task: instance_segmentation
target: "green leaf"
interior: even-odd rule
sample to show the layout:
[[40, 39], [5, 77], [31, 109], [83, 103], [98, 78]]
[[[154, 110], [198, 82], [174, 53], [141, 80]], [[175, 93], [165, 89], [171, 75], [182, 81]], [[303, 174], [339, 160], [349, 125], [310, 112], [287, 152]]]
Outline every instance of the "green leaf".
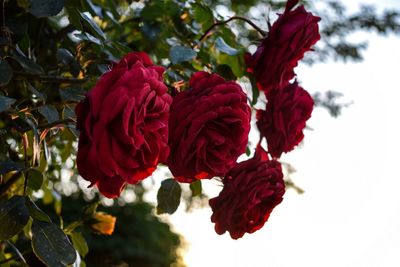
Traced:
[[197, 181], [193, 182], [190, 184], [190, 188], [192, 192], [192, 197], [199, 196], [202, 194], [202, 185], [201, 180], [195, 180]]
[[81, 17], [79, 12], [77, 8], [73, 8], [67, 7], [66, 9], [68, 14], [68, 18], [71, 24], [77, 28], [77, 30], [83, 31], [83, 29], [80, 19], [81, 21]]
[[252, 100], [250, 104], [253, 106], [257, 103], [259, 95], [260, 95], [260, 91], [257, 85], [255, 80], [253, 79], [255, 78], [251, 78], [250, 81], [251, 81], [252, 91]]
[[100, 46], [102, 46], [102, 42], [101, 40], [86, 32], [82, 34], [78, 33], [80, 34], [74, 34], [74, 37], [80, 39], [80, 41], [84, 40], [96, 44]]
[[14, 53], [12, 57], [14, 59], [27, 71], [30, 73], [35, 74], [42, 74], [44, 71], [42, 67], [34, 62], [34, 61], [22, 55], [20, 55], [16, 53]]
[[50, 217], [35, 204], [30, 198], [26, 197], [25, 202], [26, 206], [29, 211], [30, 216], [35, 220], [37, 220], [45, 222], [51, 222], [51, 221]]
[[7, 85], [11, 80], [13, 75], [13, 71], [11, 67], [8, 63], [7, 61], [0, 59], [0, 87]]
[[180, 203], [180, 201], [182, 190], [180, 186], [174, 179], [170, 178], [163, 181], [162, 180], [161, 186], [158, 192], [157, 197], [158, 204], [157, 207], [157, 214], [161, 214], [165, 213], [172, 214], [176, 211]]
[[236, 55], [240, 52], [239, 50], [232, 47], [226, 43], [222, 37], [218, 37], [215, 43], [216, 49], [224, 53], [232, 56]]
[[234, 74], [232, 70], [229, 66], [225, 64], [221, 64], [216, 67], [215, 71], [223, 77], [228, 80], [236, 80], [236, 76]]
[[57, 61], [64, 65], [69, 65], [74, 61], [74, 57], [72, 53], [68, 50], [64, 48], [60, 48], [56, 50], [58, 51], [57, 52], [56, 57], [57, 57]]
[[16, 101], [15, 99], [3, 96], [0, 95], [0, 112], [3, 112], [11, 108], [11, 107]]
[[197, 52], [192, 49], [188, 47], [182, 46], [174, 46], [170, 48], [169, 55], [170, 58], [172, 63], [175, 64], [186, 61], [188, 61], [196, 57], [197, 53]]
[[25, 175], [26, 179], [28, 179], [27, 182], [28, 187], [36, 191], [40, 189], [43, 183], [43, 179], [44, 179], [43, 175], [39, 170], [31, 168], [31, 169], [28, 170]]
[[74, 247], [82, 257], [85, 257], [89, 251], [89, 249], [86, 241], [82, 234], [78, 232], [75, 232], [70, 235], [70, 236]]
[[40, 259], [48, 266], [56, 267], [61, 266], [66, 266], [75, 262], [76, 258], [76, 254], [75, 250], [65, 233], [56, 225], [52, 223], [33, 220], [32, 227], [32, 247], [34, 252], [36, 256]]
[[30, 82], [25, 81], [25, 82], [27, 89], [39, 99], [43, 101], [47, 98], [45, 94], [40, 92], [29, 83]]
[[30, 7], [28, 11], [33, 15], [36, 17], [48, 17], [57, 15], [62, 9], [64, 7], [65, 1], [66, 0], [30, 0]]
[[7, 161], [0, 161], [0, 175], [3, 175], [11, 171], [19, 171], [23, 169], [24, 168], [24, 164], [22, 163], [15, 162], [9, 159], [5, 160]]
[[51, 123], [59, 120], [59, 115], [57, 109], [52, 105], [43, 105], [45, 106], [41, 106], [38, 110], [41, 115], [43, 115], [48, 122], [49, 123]]
[[80, 15], [83, 20], [84, 24], [88, 27], [92, 34], [104, 41], [106, 38], [105, 34], [104, 33], [98, 25], [88, 16], [84, 13], [80, 13]]
[[23, 229], [28, 222], [29, 218], [29, 213], [27, 208], [25, 204], [25, 200], [23, 196], [14, 196], [6, 201], [0, 203], [0, 240], [5, 240], [9, 239], [23, 230]]
[[246, 152], [245, 152], [247, 156], [250, 156], [251, 152], [251, 151], [249, 146], [246, 147]]
[[60, 88], [59, 91], [60, 97], [62, 101], [67, 102], [71, 101], [74, 102], [78, 102], [85, 98], [85, 93], [86, 93], [82, 88], [76, 87], [71, 87], [67, 88]]
[[197, 22], [201, 24], [202, 28], [203, 31], [209, 28], [214, 22], [214, 16], [212, 11], [208, 6], [197, 3], [193, 3], [195, 4], [192, 4], [194, 18]]

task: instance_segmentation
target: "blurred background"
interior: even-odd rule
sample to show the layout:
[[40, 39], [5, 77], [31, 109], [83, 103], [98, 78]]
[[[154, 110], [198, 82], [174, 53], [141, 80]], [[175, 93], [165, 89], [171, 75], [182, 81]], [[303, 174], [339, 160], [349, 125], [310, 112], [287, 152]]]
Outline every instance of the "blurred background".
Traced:
[[[400, 4], [398, 0], [304, 1], [306, 9], [321, 17], [321, 40], [312, 52], [308, 52], [295, 71], [300, 85], [314, 96], [316, 107], [308, 123], [304, 141], [297, 149], [280, 159], [284, 164], [288, 188], [283, 201], [273, 212], [263, 229], [233, 241], [228, 234], [217, 235], [210, 220], [211, 212], [207, 199], [217, 196], [222, 187], [218, 180], [208, 180], [194, 186], [182, 185], [181, 203], [174, 214], [157, 214], [157, 192], [163, 180], [171, 175], [165, 167], [161, 167], [141, 184], [127, 187], [120, 198], [112, 200], [103, 197], [77, 174], [75, 163], [77, 142], [74, 107], [111, 65], [129, 51], [147, 51], [155, 63], [167, 67], [165, 79], [172, 91], [174, 84], [188, 80], [193, 72], [204, 69], [216, 72], [228, 79], [238, 80], [246, 91], [255, 109], [263, 106], [263, 97], [256, 98], [256, 90], [244, 69], [243, 52], [254, 52], [261, 37], [248, 25], [238, 21], [216, 27], [201, 44], [198, 39], [213, 23], [237, 15], [247, 17], [260, 27], [267, 30], [267, 19], [272, 23], [283, 10], [286, 1], [250, 0], [187, 1], [171, 0], [160, 1], [54, 0], [48, 9], [34, 9], [40, 1], [30, 0], [23, 1], [1, 0], [1, 16], [0, 129], [0, 200], [26, 193], [71, 239], [79, 259], [74, 266], [129, 266], [150, 267], [179, 266], [361, 266], [400, 266], [400, 233], [398, 229], [400, 222], [400, 179], [397, 169], [400, 130], [398, 117], [400, 113], [398, 84], [400, 53]], [[22, 257], [33, 267], [43, 265], [32, 252], [29, 222], [23, 231], [6, 242], [0, 241], [0, 267], [23, 266]], [[97, 210], [117, 217], [113, 235], [107, 236], [93, 230], [93, 221], [87, 219], [87, 207], [98, 204]], [[257, 130], [253, 127], [248, 146], [252, 150], [258, 140]], [[36, 175], [24, 184], [27, 167], [35, 170]], [[26, 140], [30, 145], [25, 152], [23, 144]]]

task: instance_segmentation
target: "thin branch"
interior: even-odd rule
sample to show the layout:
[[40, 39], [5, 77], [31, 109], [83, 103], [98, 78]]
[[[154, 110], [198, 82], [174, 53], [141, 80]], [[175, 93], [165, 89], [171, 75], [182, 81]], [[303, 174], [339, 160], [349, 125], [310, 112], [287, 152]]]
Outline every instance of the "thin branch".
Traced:
[[215, 23], [208, 28], [203, 35], [199, 38], [199, 42], [200, 42], [217, 26], [226, 24], [234, 20], [240, 20], [244, 21], [249, 24], [257, 31], [263, 36], [267, 35], [266, 34], [266, 32], [264, 31], [256, 25], [250, 20], [246, 18], [239, 16], [234, 16], [224, 21], [220, 21]]
[[46, 124], [39, 125], [37, 128], [40, 129], [47, 129], [52, 128], [59, 125], [64, 125], [70, 123], [74, 123], [75, 121], [73, 119], [69, 118], [67, 119], [65, 119], [56, 121]]
[[36, 80], [40, 80], [41, 82], [48, 83], [61, 83], [76, 84], [80, 84], [84, 83], [89, 80], [88, 79], [87, 77], [82, 79], [58, 76], [53, 76], [28, 73], [29, 72], [14, 71], [15, 76], [19, 76]]

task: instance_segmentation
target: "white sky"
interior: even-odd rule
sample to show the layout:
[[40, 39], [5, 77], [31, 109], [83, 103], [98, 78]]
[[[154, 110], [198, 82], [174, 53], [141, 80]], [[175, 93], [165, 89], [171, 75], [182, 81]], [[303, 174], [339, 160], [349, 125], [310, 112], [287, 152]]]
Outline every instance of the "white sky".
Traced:
[[[209, 208], [200, 209], [190, 213], [185, 213], [182, 206], [174, 215], [168, 217], [176, 231], [184, 235], [189, 248], [184, 258], [189, 267], [217, 266], [286, 267], [301, 266], [313, 267], [322, 266], [373, 267], [400, 266], [400, 177], [398, 169], [400, 146], [400, 119], [400, 89], [397, 81], [400, 74], [400, 38], [391, 36], [387, 38], [370, 35], [359, 35], [369, 38], [370, 44], [362, 63], [339, 63], [317, 64], [310, 67], [301, 65], [296, 71], [303, 87], [311, 92], [329, 90], [335, 90], [343, 93], [345, 100], [354, 101], [353, 105], [346, 109], [338, 119], [331, 118], [324, 109], [315, 109], [309, 124], [315, 131], [307, 131], [303, 147], [288, 154], [283, 159], [296, 167], [297, 173], [291, 178], [307, 192], [301, 196], [290, 190], [286, 192], [284, 201], [275, 209], [266, 225], [259, 231], [235, 241], [227, 234], [220, 236], [215, 233], [210, 218], [211, 212]], [[219, 189], [214, 181], [207, 181], [202, 184], [207, 187], [210, 197], [217, 195]], [[391, 6], [395, 5], [397, 1], [387, 1]]]

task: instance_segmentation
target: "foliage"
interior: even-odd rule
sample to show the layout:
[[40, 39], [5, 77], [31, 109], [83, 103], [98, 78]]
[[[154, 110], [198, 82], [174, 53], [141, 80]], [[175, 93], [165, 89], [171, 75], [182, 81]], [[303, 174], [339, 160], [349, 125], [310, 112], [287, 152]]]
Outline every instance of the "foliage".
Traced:
[[[270, 15], [254, 11], [261, 6], [270, 6], [272, 11], [282, 7], [282, 2], [249, 0], [190, 1], [170, 0], [138, 1], [118, 0], [50, 0], [1, 0], [0, 67], [0, 226], [0, 263], [23, 265], [26, 261], [37, 267], [37, 258], [51, 266], [63, 266], [77, 262], [83, 266], [86, 253], [88, 261], [99, 267], [102, 259], [95, 259], [94, 255], [102, 255], [113, 263], [125, 261], [128, 265], [143, 266], [166, 266], [175, 261], [181, 241], [168, 227], [153, 215], [151, 205], [141, 202], [143, 191], [141, 186], [134, 187], [138, 203], [104, 209], [118, 217], [115, 234], [111, 237], [89, 235], [89, 220], [96, 209], [92, 207], [91, 212], [70, 209], [74, 202], [70, 195], [79, 196], [79, 208], [95, 197], [94, 192], [85, 190], [79, 181], [75, 163], [76, 144], [78, 133], [75, 128], [74, 106], [110, 66], [129, 51], [145, 51], [152, 57], [153, 61], [168, 68], [164, 77], [172, 92], [188, 86], [184, 82], [196, 71], [204, 69], [215, 72], [228, 79], [238, 80], [246, 84], [253, 104], [257, 103], [258, 91], [245, 77], [243, 53], [261, 37], [253, 28], [246, 27], [245, 22], [237, 20], [220, 24], [202, 38], [203, 34], [215, 23], [235, 14], [248, 17], [262, 28], [268, 27], [265, 19]], [[345, 37], [357, 30], [374, 30], [381, 33], [399, 32], [399, 11], [388, 10], [379, 15], [370, 7], [363, 7], [358, 14], [347, 15], [343, 6], [338, 2], [330, 1], [325, 7], [315, 13], [324, 17], [322, 45], [316, 48], [318, 55], [309, 61], [325, 60], [330, 57], [355, 60], [362, 59], [360, 51], [366, 46], [362, 43], [350, 43]], [[191, 206], [194, 200], [203, 198], [201, 183], [197, 182], [182, 192], [166, 181], [160, 195], [161, 199], [167, 198], [166, 204], [158, 207], [159, 212], [173, 212], [179, 203], [179, 199], [168, 199], [168, 192], [178, 192]], [[331, 98], [319, 98], [322, 106], [338, 108], [331, 100], [337, 96], [333, 93]], [[38, 208], [39, 204], [45, 204], [45, 212]], [[218, 12], [224, 5], [229, 12]], [[49, 246], [60, 248], [55, 250], [48, 250]]]

